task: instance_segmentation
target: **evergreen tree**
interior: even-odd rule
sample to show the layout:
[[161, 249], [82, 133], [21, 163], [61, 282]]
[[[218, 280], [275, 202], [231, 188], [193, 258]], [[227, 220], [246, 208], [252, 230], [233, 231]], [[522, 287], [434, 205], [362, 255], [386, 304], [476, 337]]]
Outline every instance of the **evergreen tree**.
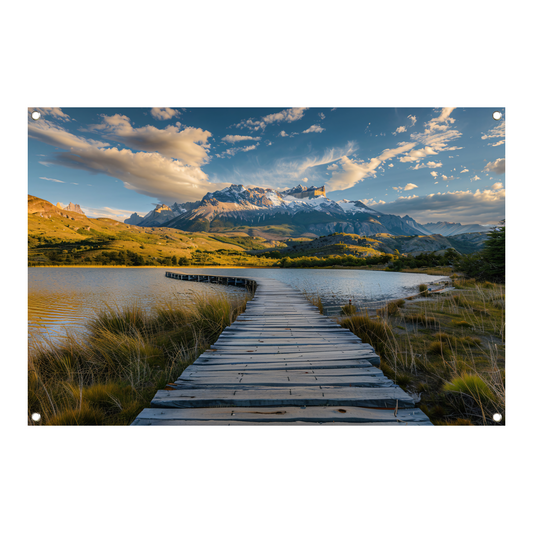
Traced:
[[490, 233], [485, 245], [483, 253], [484, 257], [487, 261], [488, 265], [488, 275], [494, 281], [505, 282], [505, 220], [501, 220], [500, 226], [494, 227]]

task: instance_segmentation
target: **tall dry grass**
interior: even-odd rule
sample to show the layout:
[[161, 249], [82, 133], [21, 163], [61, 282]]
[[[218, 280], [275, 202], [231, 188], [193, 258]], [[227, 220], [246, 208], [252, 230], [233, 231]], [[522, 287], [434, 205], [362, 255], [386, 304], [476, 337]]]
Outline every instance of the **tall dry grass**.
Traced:
[[341, 325], [349, 329], [364, 341], [372, 345], [381, 357], [381, 369], [393, 380], [411, 393], [420, 393], [422, 397], [420, 406], [436, 424], [491, 424], [493, 413], [505, 414], [505, 366], [504, 353], [505, 331], [505, 301], [504, 286], [487, 282], [477, 283], [470, 280], [462, 280], [459, 284], [461, 290], [412, 301], [400, 307], [391, 302], [379, 310], [375, 318], [362, 313], [339, 320]]
[[33, 424], [31, 414], [37, 411], [41, 416], [41, 424], [57, 425], [74, 424], [129, 424], [144, 407], [148, 407], [155, 392], [178, 378], [182, 371], [194, 361], [246, 307], [247, 296], [233, 302], [222, 296], [196, 296], [192, 305], [185, 307], [167, 303], [149, 313], [137, 306], [131, 306], [123, 309], [107, 307], [89, 322], [86, 334], [67, 334], [62, 341], [29, 339], [32, 347], [28, 362], [28, 407], [29, 423]]

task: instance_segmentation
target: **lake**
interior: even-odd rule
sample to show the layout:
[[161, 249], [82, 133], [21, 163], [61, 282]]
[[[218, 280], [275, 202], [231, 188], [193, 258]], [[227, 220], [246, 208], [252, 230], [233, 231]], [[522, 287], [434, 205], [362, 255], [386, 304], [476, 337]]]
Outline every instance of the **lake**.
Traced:
[[54, 337], [62, 335], [66, 327], [70, 330], [83, 330], [86, 321], [105, 305], [121, 307], [137, 303], [148, 310], [167, 300], [189, 302], [193, 294], [227, 294], [231, 297], [242, 293], [244, 289], [235, 287], [174, 280], [164, 276], [166, 271], [213, 274], [278, 279], [298, 289], [314, 295], [318, 294], [326, 306], [338, 306], [346, 304], [350, 298], [354, 304], [369, 305], [414, 294], [421, 283], [429, 284], [447, 278], [422, 274], [354, 270], [207, 268], [73, 268], [62, 267], [58, 268], [28, 268], [28, 292], [29, 332], [32, 336], [47, 335]]

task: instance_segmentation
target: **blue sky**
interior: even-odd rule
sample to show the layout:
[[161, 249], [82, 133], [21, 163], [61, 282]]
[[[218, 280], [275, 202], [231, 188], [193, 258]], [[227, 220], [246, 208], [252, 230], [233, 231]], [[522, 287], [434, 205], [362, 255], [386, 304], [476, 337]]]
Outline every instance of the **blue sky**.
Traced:
[[[325, 186], [330, 199], [360, 200], [381, 212], [402, 215], [408, 214], [421, 223], [442, 221], [468, 223], [494, 224], [505, 217], [505, 110], [500, 108], [451, 108], [40, 108], [30, 108], [40, 111], [42, 116], [37, 122], [29, 118], [29, 193], [52, 202], [79, 203], [88, 216], [107, 216], [122, 221], [134, 212], [145, 214], [157, 204], [199, 200], [205, 194], [233, 183], [283, 189], [300, 184], [307, 186]], [[504, 114], [498, 122], [491, 115], [497, 110]]]

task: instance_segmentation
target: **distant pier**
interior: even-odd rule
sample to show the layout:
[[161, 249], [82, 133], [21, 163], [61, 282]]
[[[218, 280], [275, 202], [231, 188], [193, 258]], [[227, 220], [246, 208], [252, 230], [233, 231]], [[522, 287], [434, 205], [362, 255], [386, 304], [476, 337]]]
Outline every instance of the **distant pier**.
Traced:
[[187, 368], [169, 390], [159, 390], [151, 403], [151, 407], [143, 410], [134, 421], [132, 425], [427, 425], [432, 425], [427, 416], [415, 406], [413, 398], [385, 376], [379, 368], [380, 359], [371, 346], [333, 320], [324, 316], [297, 290], [279, 281], [271, 279], [166, 272], [166, 277], [179, 280], [240, 286], [250, 289], [254, 294], [246, 309], [194, 363]]

